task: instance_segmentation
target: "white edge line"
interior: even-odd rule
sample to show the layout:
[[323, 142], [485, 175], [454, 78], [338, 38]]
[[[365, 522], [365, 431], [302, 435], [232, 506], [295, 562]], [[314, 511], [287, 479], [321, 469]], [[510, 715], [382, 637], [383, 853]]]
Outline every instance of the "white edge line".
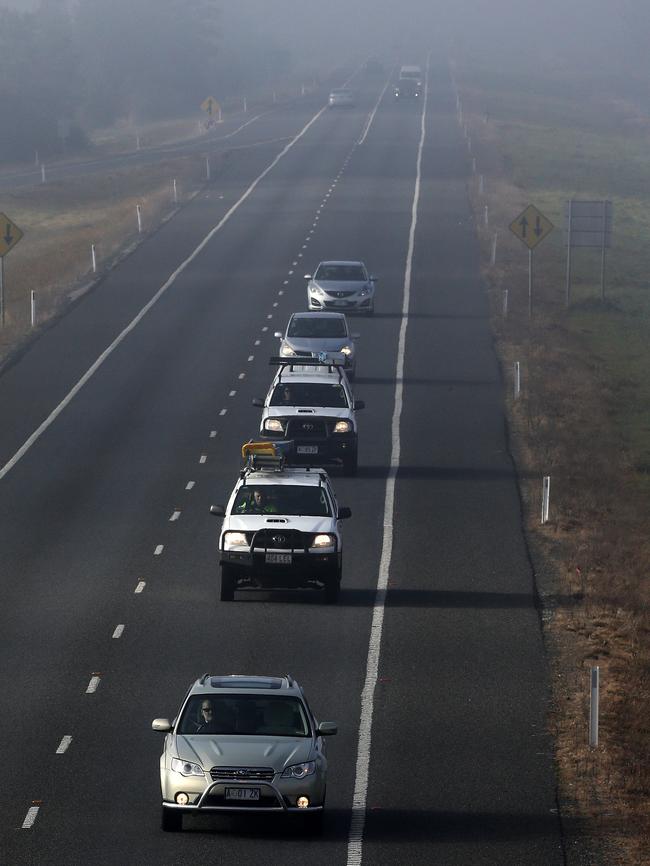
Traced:
[[391, 426], [392, 444], [389, 474], [386, 483], [384, 511], [384, 533], [369, 642], [366, 675], [361, 697], [361, 707], [352, 813], [348, 839], [347, 866], [360, 866], [363, 854], [363, 836], [367, 803], [375, 689], [378, 676], [386, 596], [392, 555], [395, 486], [401, 451], [400, 424], [403, 401], [403, 378], [406, 335], [410, 304], [410, 293], [415, 234], [420, 193], [422, 155], [426, 131], [426, 111], [428, 87], [429, 56], [427, 60], [420, 138], [416, 163], [416, 174], [408, 248], [404, 277], [402, 317], [399, 335], [393, 417]]
[[208, 233], [194, 250], [175, 270], [149, 301], [104, 351], [99, 356], [63, 399], [0, 470], [0, 481], [11, 470], [55, 420], [117, 347], [140, 322], [183, 272], [203, 250], [210, 241], [223, 227], [244, 202], [248, 199], [259, 184], [320, 117], [327, 110], [324, 105], [309, 121], [302, 129], [280, 152], [249, 186], [238, 200], [233, 204], [216, 225]]

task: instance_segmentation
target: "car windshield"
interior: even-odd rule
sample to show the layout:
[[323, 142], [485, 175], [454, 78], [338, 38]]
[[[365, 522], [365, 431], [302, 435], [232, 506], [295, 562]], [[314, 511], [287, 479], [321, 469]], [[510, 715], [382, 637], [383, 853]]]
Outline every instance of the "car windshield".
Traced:
[[290, 323], [287, 334], [288, 337], [309, 338], [329, 338], [346, 337], [347, 333], [344, 319], [336, 317], [324, 317], [320, 318], [316, 317], [293, 317]]
[[331, 516], [331, 508], [324, 488], [319, 486], [295, 485], [283, 485], [265, 484], [256, 486], [252, 478], [249, 482], [239, 488], [231, 514], [275, 514], [305, 516]]
[[318, 281], [336, 281], [341, 282], [366, 281], [366, 274], [364, 268], [358, 265], [336, 265], [329, 264], [325, 265], [320, 265], [315, 275], [314, 279]]
[[311, 737], [311, 727], [304, 707], [299, 698], [264, 695], [248, 695], [232, 694], [210, 695], [195, 695], [187, 702], [178, 726], [177, 733], [184, 735], [246, 735], [300, 737]]
[[274, 388], [269, 405], [272, 406], [348, 408], [348, 402], [345, 390], [340, 384], [326, 383], [313, 383], [279, 382]]

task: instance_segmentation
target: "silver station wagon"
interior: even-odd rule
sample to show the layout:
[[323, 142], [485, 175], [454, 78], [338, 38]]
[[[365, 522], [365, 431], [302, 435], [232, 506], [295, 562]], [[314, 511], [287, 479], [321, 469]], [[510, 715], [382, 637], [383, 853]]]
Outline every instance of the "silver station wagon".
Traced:
[[183, 830], [183, 815], [203, 813], [295, 813], [302, 828], [317, 831], [321, 828], [326, 789], [327, 761], [324, 753], [323, 738], [337, 733], [337, 724], [316, 720], [298, 683], [289, 675], [278, 677], [204, 674], [191, 686], [175, 719], [159, 718], [152, 721], [152, 729], [166, 734], [160, 765], [162, 804], [162, 830], [167, 831]]

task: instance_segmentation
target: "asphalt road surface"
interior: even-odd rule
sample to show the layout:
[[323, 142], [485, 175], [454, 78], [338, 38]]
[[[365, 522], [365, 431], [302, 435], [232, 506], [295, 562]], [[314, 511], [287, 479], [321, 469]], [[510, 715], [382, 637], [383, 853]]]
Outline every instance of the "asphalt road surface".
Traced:
[[[548, 674], [512, 463], [507, 451], [499, 369], [491, 341], [486, 294], [479, 278], [477, 245], [466, 193], [468, 163], [454, 115], [454, 99], [445, 66], [433, 60], [426, 99], [395, 103], [381, 76], [359, 78], [356, 108], [324, 111], [307, 100], [268, 115], [254, 136], [269, 143], [242, 151], [213, 186], [153, 235], [0, 376], [0, 633], [4, 757], [0, 774], [0, 862], [12, 865], [326, 863], [403, 864], [550, 866], [564, 863], [550, 740], [545, 731]], [[306, 302], [304, 274], [323, 258], [362, 258], [378, 277], [375, 316], [353, 321], [359, 331], [357, 396], [367, 402], [360, 416], [360, 474], [351, 480], [332, 472], [340, 504], [353, 508], [345, 529], [343, 588], [338, 606], [323, 605], [314, 593], [239, 595], [234, 603], [218, 602], [217, 537], [220, 523], [207, 512], [211, 503], [226, 501], [239, 469], [239, 448], [257, 429], [259, 414], [250, 401], [268, 389], [274, 330]], [[329, 742], [328, 810], [323, 838], [307, 838], [280, 821], [205, 816], [186, 820], [182, 835], [161, 832], [158, 761], [163, 739], [149, 728], [153, 717], [174, 715], [189, 683], [204, 672], [292, 674], [302, 683], [317, 717], [338, 721], [340, 734]], [[370, 759], [361, 836], [351, 843], [360, 731]], [[376, 683], [371, 670], [372, 724], [360, 701], [372, 653], [379, 653]], [[394, 509], [386, 506], [386, 492], [394, 489]], [[387, 592], [376, 592], [383, 573]]]

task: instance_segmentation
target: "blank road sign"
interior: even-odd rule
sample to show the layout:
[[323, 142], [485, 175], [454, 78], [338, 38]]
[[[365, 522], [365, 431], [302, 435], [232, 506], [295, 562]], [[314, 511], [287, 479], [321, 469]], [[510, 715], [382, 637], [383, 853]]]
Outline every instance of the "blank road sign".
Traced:
[[567, 246], [570, 231], [572, 247], [610, 247], [613, 230], [613, 207], [612, 202], [607, 200], [587, 201], [573, 200], [565, 203], [564, 214], [564, 242]]

